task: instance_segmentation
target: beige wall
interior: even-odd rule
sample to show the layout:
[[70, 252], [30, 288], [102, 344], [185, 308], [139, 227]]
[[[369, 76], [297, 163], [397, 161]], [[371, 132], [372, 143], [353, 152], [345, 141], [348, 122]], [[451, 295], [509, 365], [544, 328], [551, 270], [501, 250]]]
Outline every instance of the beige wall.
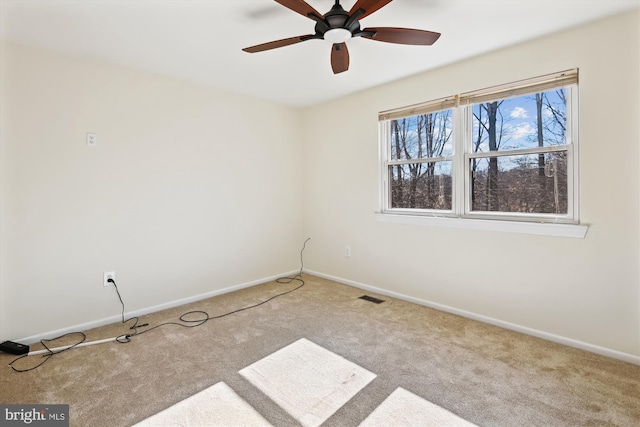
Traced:
[[[18, 339], [120, 315], [120, 305], [113, 287], [102, 287], [103, 272], [113, 270], [128, 312], [142, 309], [266, 278], [299, 268], [299, 253], [302, 242], [301, 183], [299, 111], [193, 84], [41, 50], [4, 44], [1, 51], [0, 158], [1, 212], [0, 339]], [[97, 147], [86, 146], [85, 132], [97, 132]]]
[[[305, 251], [306, 269], [549, 334], [630, 355], [640, 356], [640, 156], [638, 124], [640, 114], [639, 15], [635, 12], [452, 65], [322, 105], [299, 111], [201, 86], [46, 51], [2, 44], [0, 57], [0, 339], [17, 339], [119, 316], [120, 307], [112, 288], [102, 288], [102, 272], [114, 270], [129, 312], [256, 281], [298, 268], [300, 245], [306, 236], [312, 237]], [[580, 156], [582, 221], [591, 225], [585, 240], [383, 223], [373, 217], [378, 207], [377, 113], [383, 110], [575, 67], [580, 67]], [[97, 132], [98, 147], [86, 147], [85, 132]], [[343, 256], [345, 243], [354, 251], [350, 259]]]
[[[640, 103], [639, 98], [639, 19], [638, 11], [461, 62], [326, 104], [307, 109], [304, 113], [305, 144], [305, 228], [313, 240], [306, 266], [313, 271], [498, 320], [631, 355], [640, 356], [640, 299], [639, 132]], [[377, 113], [384, 110], [576, 67], [580, 68], [580, 157], [582, 222], [591, 225], [585, 239], [577, 239], [385, 223], [377, 222], [373, 214], [378, 208], [378, 156]], [[344, 258], [344, 244], [352, 245], [352, 258]]]

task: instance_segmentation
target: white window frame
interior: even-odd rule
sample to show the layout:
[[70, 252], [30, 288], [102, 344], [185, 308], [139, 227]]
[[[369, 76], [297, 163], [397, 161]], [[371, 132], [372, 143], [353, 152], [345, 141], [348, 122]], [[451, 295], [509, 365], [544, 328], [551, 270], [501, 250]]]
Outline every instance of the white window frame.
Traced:
[[[578, 122], [578, 70], [574, 69], [535, 78], [457, 95], [421, 104], [385, 111], [379, 114], [380, 211], [376, 215], [379, 221], [411, 224], [421, 224], [448, 227], [584, 238], [588, 227], [580, 224], [579, 215]], [[470, 173], [470, 160], [474, 157], [487, 157], [545, 153], [555, 151], [567, 151], [568, 214], [530, 214], [488, 211], [475, 211], [471, 210]], [[497, 151], [489, 153], [472, 153], [472, 109], [474, 104], [551, 90], [560, 87], [566, 88], [567, 116], [566, 145]], [[391, 189], [389, 179], [390, 166], [406, 163], [431, 162], [429, 161], [452, 160], [452, 210], [390, 208]], [[391, 160], [391, 121], [397, 119], [449, 109], [453, 109], [453, 131], [454, 151], [452, 156], [405, 160]]]

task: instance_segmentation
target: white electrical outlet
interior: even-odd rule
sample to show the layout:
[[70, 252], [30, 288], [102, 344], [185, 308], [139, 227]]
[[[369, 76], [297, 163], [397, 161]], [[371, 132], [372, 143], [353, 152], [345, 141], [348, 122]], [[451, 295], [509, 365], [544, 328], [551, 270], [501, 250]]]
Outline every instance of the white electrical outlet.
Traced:
[[111, 271], [113, 272], [104, 272], [103, 286], [109, 286], [113, 283], [108, 282], [109, 279], [111, 279], [115, 281], [115, 272]]
[[351, 247], [348, 245], [346, 245], [344, 249], [344, 256], [348, 258], [352, 257], [351, 256]]
[[86, 137], [86, 142], [88, 146], [96, 146], [97, 144], [97, 136], [95, 133], [87, 132]]

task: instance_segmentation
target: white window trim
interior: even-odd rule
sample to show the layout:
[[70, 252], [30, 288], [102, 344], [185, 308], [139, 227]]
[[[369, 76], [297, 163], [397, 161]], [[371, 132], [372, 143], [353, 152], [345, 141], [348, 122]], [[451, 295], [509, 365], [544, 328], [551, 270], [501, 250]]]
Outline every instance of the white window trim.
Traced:
[[[477, 93], [485, 97], [487, 93], [498, 92], [504, 93], [504, 87], [512, 86], [525, 93], [527, 85], [536, 84], [545, 80], [549, 89], [555, 84], [570, 87], [567, 114], [576, 114], [578, 110], [577, 77], [577, 69], [563, 72], [528, 80], [525, 85], [520, 82], [455, 96], [419, 105], [379, 113], [379, 138], [380, 192], [379, 205], [382, 209], [376, 213], [376, 220], [383, 222], [467, 229], [579, 238], [585, 238], [588, 229], [587, 225], [579, 224], [579, 180], [577, 163], [578, 155], [578, 120], [568, 117], [571, 127], [567, 131], [567, 145], [560, 148], [549, 147], [542, 150], [554, 151], [558, 150], [567, 151], [568, 158], [569, 190], [569, 210], [567, 215], [557, 216], [546, 214], [527, 214], [471, 211], [469, 196], [465, 189], [465, 183], [469, 181], [467, 162], [477, 155], [470, 153], [468, 136], [470, 123], [470, 106], [459, 106], [459, 100], [473, 98]], [[454, 168], [457, 172], [452, 175], [454, 194], [451, 211], [405, 209], [389, 208], [388, 160], [390, 159], [390, 146], [384, 135], [389, 135], [390, 120], [457, 106], [454, 115], [454, 129], [462, 130], [464, 135], [454, 135], [457, 155], [446, 159], [455, 162]], [[518, 150], [507, 153], [498, 152], [494, 155], [510, 155], [534, 151], [538, 153], [540, 149]], [[566, 75], [573, 75], [576, 82], [568, 83], [564, 80]], [[408, 162], [415, 163], [417, 159]]]
[[387, 223], [427, 226], [446, 228], [500, 232], [504, 232], [535, 235], [575, 238], [584, 239], [588, 230], [588, 226], [583, 224], [536, 223], [532, 222], [521, 222], [510, 220], [497, 220], [462, 218], [443, 216], [427, 216], [411, 214], [401, 214], [385, 213], [375, 212], [376, 221]]

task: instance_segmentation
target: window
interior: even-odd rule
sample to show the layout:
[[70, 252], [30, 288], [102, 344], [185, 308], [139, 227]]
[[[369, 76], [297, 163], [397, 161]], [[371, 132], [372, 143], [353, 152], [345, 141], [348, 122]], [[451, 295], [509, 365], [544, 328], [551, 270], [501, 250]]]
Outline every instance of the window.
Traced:
[[578, 224], [577, 135], [577, 69], [528, 80], [454, 96], [422, 104], [380, 113], [382, 214], [518, 221], [522, 222]]

